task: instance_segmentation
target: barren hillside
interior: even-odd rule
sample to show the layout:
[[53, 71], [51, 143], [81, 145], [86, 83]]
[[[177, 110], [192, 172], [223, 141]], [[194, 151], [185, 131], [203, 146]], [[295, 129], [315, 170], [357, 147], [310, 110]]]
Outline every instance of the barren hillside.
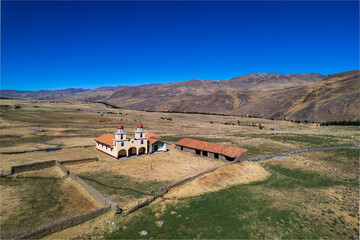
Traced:
[[257, 73], [245, 75], [226, 80], [219, 81], [194, 79], [186, 81], [164, 84], [155, 84], [132, 87], [127, 86], [105, 87], [87, 90], [83, 89], [70, 89], [51, 91], [25, 91], [1, 90], [1, 96], [19, 99], [58, 100], [101, 101], [123, 108], [140, 110], [163, 111], [196, 112], [239, 115], [244, 116], [249, 115], [267, 118], [284, 118], [298, 120], [318, 121], [322, 122], [340, 120], [359, 120], [359, 71], [351, 71], [327, 76], [316, 73], [304, 74], [300, 73], [287, 75], [275, 73]]

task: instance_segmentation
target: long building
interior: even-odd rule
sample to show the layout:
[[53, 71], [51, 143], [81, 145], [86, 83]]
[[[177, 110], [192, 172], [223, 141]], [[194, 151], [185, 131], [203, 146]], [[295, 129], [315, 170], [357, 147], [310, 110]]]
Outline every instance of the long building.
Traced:
[[176, 143], [176, 148], [185, 151], [190, 152], [197, 155], [204, 156], [212, 158], [238, 162], [239, 161], [247, 160], [248, 156], [247, 148], [246, 149], [213, 143], [197, 140], [187, 138], [183, 138]]

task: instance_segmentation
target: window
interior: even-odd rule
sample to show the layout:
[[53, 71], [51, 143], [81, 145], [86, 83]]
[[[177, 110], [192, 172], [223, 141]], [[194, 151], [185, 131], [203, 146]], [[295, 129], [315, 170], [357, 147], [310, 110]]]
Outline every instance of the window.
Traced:
[[143, 136], [142, 132], [141, 134], [140, 132], [140, 138], [144, 137]]
[[121, 139], [123, 139], [123, 135], [121, 133]]
[[141, 145], [145, 144], [144, 143], [143, 139], [142, 141], [141, 139]]
[[183, 146], [179, 147], [182, 149], [180, 150], [183, 150]]
[[124, 146], [124, 142], [121, 142], [121, 146], [123, 147]]
[[106, 148], [107, 150], [107, 145]]
[[97, 146], [99, 146], [99, 143], [97, 141]]
[[113, 151], [113, 148], [111, 148], [111, 151]]

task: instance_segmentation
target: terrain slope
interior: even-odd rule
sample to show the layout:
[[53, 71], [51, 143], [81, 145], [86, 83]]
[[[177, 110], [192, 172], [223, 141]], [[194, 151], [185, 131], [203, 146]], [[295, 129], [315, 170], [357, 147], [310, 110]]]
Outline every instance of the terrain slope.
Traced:
[[350, 71], [331, 75], [323, 75], [316, 73], [301, 74], [303, 73], [285, 75], [276, 73], [257, 73], [245, 75], [226, 80], [215, 81], [194, 79], [186, 81], [163, 84], [154, 84], [132, 87], [128, 86], [106, 87], [88, 90], [82, 89], [70, 89], [51, 91], [25, 91], [1, 90], [1, 96], [18, 99], [55, 100], [99, 101], [123, 108], [138, 110], [192, 112], [257, 116], [270, 119], [275, 118], [324, 122], [328, 121], [349, 120], [359, 120], [359, 71]]

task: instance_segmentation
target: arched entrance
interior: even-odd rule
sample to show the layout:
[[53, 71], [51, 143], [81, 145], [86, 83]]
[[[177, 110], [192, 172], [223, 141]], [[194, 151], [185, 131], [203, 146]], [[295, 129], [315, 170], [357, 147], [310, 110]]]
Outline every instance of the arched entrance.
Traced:
[[136, 152], [136, 148], [135, 147], [131, 147], [128, 151], [128, 156], [132, 156], [138, 154]]
[[141, 155], [145, 153], [145, 147], [141, 147], [139, 150], [139, 155]]
[[120, 150], [118, 154], [118, 158], [126, 157], [126, 151], [127, 150], [123, 149], [121, 150]]

